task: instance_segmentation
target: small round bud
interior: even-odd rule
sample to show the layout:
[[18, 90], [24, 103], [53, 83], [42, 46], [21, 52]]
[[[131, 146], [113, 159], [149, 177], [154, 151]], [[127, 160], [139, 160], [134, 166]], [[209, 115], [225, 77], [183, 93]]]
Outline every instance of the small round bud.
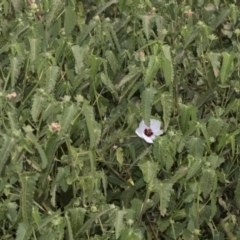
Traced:
[[33, 10], [37, 10], [38, 9], [38, 5], [36, 3], [32, 3], [30, 6], [31, 9]]
[[97, 207], [95, 206], [91, 206], [91, 212], [95, 213], [96, 212], [98, 211]]

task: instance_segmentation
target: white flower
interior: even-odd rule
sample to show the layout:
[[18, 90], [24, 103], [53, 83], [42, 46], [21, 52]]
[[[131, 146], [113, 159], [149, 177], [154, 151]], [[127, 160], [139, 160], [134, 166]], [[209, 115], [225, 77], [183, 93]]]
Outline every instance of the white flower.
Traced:
[[139, 126], [136, 130], [135, 132], [139, 137], [143, 139], [147, 142], [149, 143], [153, 143], [153, 141], [155, 138], [155, 137], [163, 134], [163, 130], [160, 129], [161, 125], [161, 122], [157, 120], [153, 119], [150, 119], [150, 126], [147, 126], [143, 120], [140, 122]]

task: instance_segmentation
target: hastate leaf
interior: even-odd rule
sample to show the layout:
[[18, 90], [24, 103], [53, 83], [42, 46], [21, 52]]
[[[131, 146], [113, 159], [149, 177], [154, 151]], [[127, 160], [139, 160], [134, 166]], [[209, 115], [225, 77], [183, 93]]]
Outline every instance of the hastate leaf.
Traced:
[[159, 162], [161, 167], [165, 165], [166, 163], [166, 156], [167, 154], [166, 149], [168, 142], [168, 140], [164, 137], [166, 136], [159, 138], [158, 138], [154, 141], [153, 150], [154, 157], [157, 162]]
[[3, 135], [4, 141], [2, 147], [0, 151], [0, 177], [2, 174], [2, 172], [9, 157], [13, 149], [18, 141], [18, 138], [16, 136], [12, 135]]
[[152, 106], [153, 98], [157, 91], [155, 89], [151, 88], [146, 88], [148, 89], [145, 89], [141, 96], [141, 110], [143, 119], [146, 125], [149, 125], [150, 123], [150, 118]]
[[121, 79], [121, 81], [116, 85], [116, 89], [120, 89], [121, 87], [126, 86], [124, 85], [130, 81], [133, 82], [137, 80], [140, 76], [141, 75], [141, 71], [139, 69], [135, 69], [135, 71], [132, 71]]
[[79, 226], [81, 226], [84, 222], [85, 215], [86, 213], [86, 209], [78, 207], [73, 208], [69, 209], [68, 208], [69, 215], [69, 219], [71, 223], [73, 235], [75, 236], [76, 235], [79, 228]]
[[204, 198], [206, 199], [209, 195], [212, 190], [212, 188], [215, 176], [215, 171], [211, 169], [203, 169], [202, 174], [200, 181], [200, 187], [203, 193]]
[[19, 223], [16, 234], [16, 240], [26, 240], [30, 239], [31, 234], [32, 232], [32, 228], [29, 226], [28, 226], [22, 222], [20, 223]]
[[52, 0], [51, 2], [51, 6], [50, 11], [46, 13], [46, 24], [47, 28], [50, 28], [53, 24], [54, 20], [56, 20], [57, 16], [60, 12], [64, 5], [64, 2], [60, 0]]
[[38, 175], [34, 173], [24, 173], [20, 175], [21, 189], [21, 211], [23, 219], [23, 221], [27, 226], [31, 225], [32, 219], [32, 209], [33, 203], [34, 193], [36, 186], [36, 182], [38, 178]]
[[43, 147], [39, 144], [38, 140], [32, 132], [28, 132], [26, 135], [26, 139], [30, 141], [30, 142], [34, 144], [34, 145], [38, 151], [42, 162], [42, 169], [45, 169], [47, 167], [48, 161], [48, 160], [44, 151], [42, 148]]
[[202, 160], [199, 158], [195, 158], [194, 161], [188, 170], [187, 176], [186, 179], [188, 180], [194, 176], [200, 169], [202, 166]]
[[170, 50], [170, 46], [168, 45], [163, 45], [162, 47], [163, 55], [161, 63], [161, 67], [163, 71], [165, 81], [167, 86], [170, 87], [173, 85], [173, 81], [174, 75], [172, 59]]
[[208, 126], [207, 129], [210, 137], [216, 138], [216, 137], [220, 134], [222, 127], [223, 129], [224, 121], [220, 118], [211, 117], [208, 122]]
[[214, 30], [223, 22], [227, 19], [226, 18], [230, 12], [230, 9], [228, 8], [223, 8], [214, 22], [213, 21], [212, 27]]
[[30, 53], [28, 54], [30, 54], [29, 58], [30, 56], [30, 61], [31, 63], [35, 61], [37, 58], [38, 60], [40, 49], [41, 40], [36, 38], [31, 38], [29, 39], [30, 47]]
[[209, 52], [208, 55], [208, 57], [212, 66], [215, 77], [218, 77], [219, 75], [220, 64], [219, 57], [222, 55], [219, 53]]
[[161, 102], [163, 109], [163, 115], [164, 127], [164, 131], [166, 131], [169, 125], [170, 121], [171, 114], [172, 110], [173, 100], [171, 99], [173, 99], [172, 95], [168, 92], [164, 92], [161, 96]]
[[123, 227], [123, 218], [126, 213], [126, 211], [124, 210], [119, 210], [121, 211], [117, 211], [115, 220], [114, 224], [115, 230], [115, 236], [117, 240], [120, 236], [121, 231]]
[[43, 89], [39, 89], [35, 94], [33, 97], [33, 102], [31, 112], [32, 117], [35, 123], [36, 122], [38, 121], [38, 118], [42, 111], [44, 107], [44, 104], [46, 101], [47, 100], [45, 94], [44, 96], [44, 92]]
[[105, 55], [107, 59], [111, 69], [114, 75], [116, 74], [119, 67], [119, 64], [117, 59], [115, 55], [112, 51], [108, 50], [105, 53]]
[[179, 104], [180, 116], [180, 125], [182, 133], [185, 134], [187, 131], [189, 127], [189, 121], [195, 116], [197, 112], [197, 108], [196, 108], [193, 106], [189, 105]]
[[77, 18], [75, 10], [72, 6], [67, 6], [65, 9], [65, 13], [64, 26], [65, 34], [67, 35], [71, 33], [75, 26], [77, 22]]
[[144, 85], [147, 86], [149, 85], [156, 76], [156, 75], [160, 68], [160, 58], [157, 56], [150, 56], [150, 58], [146, 72], [144, 79]]
[[95, 120], [93, 111], [93, 107], [87, 104], [87, 102], [84, 102], [83, 107], [83, 111], [86, 121], [89, 134], [90, 138], [90, 148], [92, 148], [96, 146], [100, 140], [101, 132], [100, 126], [99, 125]]
[[60, 136], [68, 132], [69, 128], [73, 122], [74, 118], [77, 116], [79, 109], [79, 108], [75, 103], [71, 103], [67, 102], [68, 103], [64, 103], [63, 108], [64, 108], [63, 111], [62, 116], [60, 122], [61, 129], [60, 132]]
[[84, 60], [89, 50], [89, 47], [88, 46], [80, 47], [78, 45], [74, 45], [73, 47], [72, 45], [72, 51], [75, 61], [75, 70], [77, 74], [81, 74], [81, 72], [84, 66]]
[[202, 156], [204, 150], [205, 140], [204, 142], [203, 138], [194, 136], [190, 136], [188, 139], [187, 143], [187, 147], [189, 154], [193, 155], [194, 157], [198, 156]]
[[158, 195], [160, 203], [159, 209], [160, 211], [161, 216], [165, 216], [167, 212], [167, 208], [169, 204], [171, 195], [173, 193], [173, 189], [172, 188], [173, 184], [167, 181], [162, 181], [156, 180], [154, 183], [154, 190]]
[[142, 21], [143, 25], [143, 30], [145, 34], [147, 39], [151, 38], [150, 37], [151, 25], [151, 23], [154, 18], [154, 16], [150, 15], [141, 15], [140, 17]]
[[235, 193], [235, 202], [238, 208], [240, 208], [240, 178], [239, 176], [237, 183], [234, 193]]
[[20, 0], [12, 0], [9, 2], [11, 2], [16, 13], [17, 12], [18, 12], [22, 11], [23, 6], [23, 2]]
[[148, 160], [141, 160], [138, 164], [138, 165], [140, 168], [143, 174], [144, 181], [149, 184], [150, 183], [151, 183], [156, 175], [157, 171], [157, 168], [156, 163]]
[[224, 52], [222, 53], [223, 59], [223, 61], [220, 74], [221, 83], [223, 84], [226, 83], [229, 78], [230, 74], [231, 71], [233, 66], [232, 67], [233, 61], [235, 57], [234, 53], [230, 53]]
[[14, 57], [10, 58], [11, 70], [11, 86], [13, 89], [19, 76], [21, 67], [24, 60], [25, 59], [21, 56], [16, 56], [18, 57]]
[[56, 82], [57, 79], [59, 74], [59, 67], [57, 66], [52, 66], [48, 67], [48, 68], [46, 72], [46, 82], [45, 91], [49, 93], [51, 93], [54, 89]]

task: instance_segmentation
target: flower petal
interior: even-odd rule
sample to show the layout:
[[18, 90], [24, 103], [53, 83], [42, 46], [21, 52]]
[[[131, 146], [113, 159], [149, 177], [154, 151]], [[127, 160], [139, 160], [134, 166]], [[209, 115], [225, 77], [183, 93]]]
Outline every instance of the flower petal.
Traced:
[[153, 133], [155, 134], [153, 135], [157, 136], [161, 135], [165, 132], [163, 130], [159, 130]]
[[148, 128], [150, 128], [145, 124], [146, 123], [142, 120], [139, 125], [139, 128], [143, 130], [142, 131], [143, 133], [145, 129]]
[[150, 137], [149, 137], [144, 134], [143, 133], [143, 137], [142, 137], [145, 141], [149, 143], [153, 143], [153, 141], [152, 137], [156, 138], [155, 137], [154, 135]]
[[150, 119], [150, 128], [151, 128], [153, 132], [155, 132], [159, 130], [161, 126], [161, 122], [158, 120], [154, 119]]
[[[147, 126], [143, 120], [140, 122], [139, 126], [135, 131], [135, 132], [138, 136], [146, 141], [147, 142], [152, 144], [155, 139], [155, 137], [163, 134], [163, 130], [160, 129], [161, 125], [161, 122], [158, 120], [154, 119], [150, 119], [150, 126]], [[146, 135], [144, 131], [146, 130], [144, 129], [149, 129], [150, 127], [151, 131], [152, 129], [153, 135], [149, 136]]]
[[140, 127], [136, 129], [135, 132], [140, 138], [143, 138], [144, 133], [144, 129], [143, 131]]

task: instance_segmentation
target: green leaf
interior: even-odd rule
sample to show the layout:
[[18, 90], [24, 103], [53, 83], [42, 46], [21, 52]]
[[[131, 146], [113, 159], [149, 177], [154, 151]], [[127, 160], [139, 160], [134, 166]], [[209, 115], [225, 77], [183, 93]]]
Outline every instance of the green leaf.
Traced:
[[24, 60], [24, 58], [20, 56], [16, 56], [18, 57], [11, 57], [10, 60], [10, 65], [11, 81], [11, 87], [14, 88], [17, 80], [20, 74], [20, 70]]
[[34, 173], [23, 173], [20, 175], [21, 189], [21, 211], [23, 219], [24, 224], [25, 224], [28, 226], [30, 226], [32, 222], [32, 211], [34, 196], [34, 194], [36, 186], [36, 182], [38, 178], [38, 175]]
[[158, 168], [157, 167], [156, 163], [148, 160], [141, 160], [138, 164], [138, 165], [141, 170], [143, 174], [144, 181], [149, 184], [151, 183], [156, 176]]
[[95, 56], [96, 55], [90, 55], [88, 58], [90, 67], [90, 71], [89, 74], [92, 80], [90, 84], [91, 85], [95, 84], [96, 82], [96, 78], [100, 67], [103, 61], [103, 59]]
[[59, 72], [59, 67], [57, 66], [52, 66], [48, 67], [48, 68], [46, 72], [46, 83], [45, 90], [47, 93], [51, 93], [54, 90], [57, 78], [58, 78]]
[[0, 177], [2, 174], [2, 172], [9, 157], [15, 146], [18, 141], [18, 138], [16, 136], [12, 135], [9, 136], [9, 134], [7, 135], [3, 135], [4, 143], [3, 141], [2, 147], [0, 151]]
[[116, 153], [116, 157], [118, 162], [120, 166], [122, 166], [124, 159], [123, 149], [120, 147], [118, 149], [117, 147]]
[[45, 95], [43, 94], [44, 90], [43, 89], [39, 89], [34, 95], [33, 98], [33, 102], [31, 112], [32, 117], [35, 123], [36, 122], [38, 121], [38, 118], [42, 111], [44, 107], [44, 104], [46, 101], [47, 100]]
[[140, 200], [136, 198], [134, 198], [130, 201], [131, 203], [131, 208], [134, 212], [135, 218], [132, 220], [138, 220], [139, 217], [141, 213], [143, 205], [143, 202]]
[[206, 199], [209, 195], [212, 190], [214, 180], [215, 176], [215, 171], [211, 169], [203, 169], [202, 171], [202, 175], [200, 181], [200, 186], [201, 190], [203, 193], [204, 198]]
[[215, 169], [219, 167], [225, 160], [224, 157], [213, 154], [212, 154], [206, 158], [207, 162], [209, 162], [211, 165], [211, 169]]
[[157, 74], [159, 70], [161, 65], [160, 65], [161, 63], [160, 58], [157, 56], [152, 56], [148, 57], [150, 58], [146, 72], [146, 73], [144, 77], [144, 84], [146, 88], [152, 81], [153, 81]]
[[83, 112], [86, 119], [87, 126], [90, 138], [90, 148], [96, 147], [100, 140], [101, 132], [100, 125], [95, 121], [93, 111], [93, 107], [87, 104], [87, 102], [84, 102], [83, 107]]
[[19, 12], [22, 11], [23, 6], [23, 2], [20, 0], [11, 0], [12, 6], [13, 4], [14, 10], [15, 12]]
[[210, 152], [210, 139], [209, 134], [206, 127], [206, 123], [200, 123], [200, 127], [201, 131], [203, 134], [205, 140], [207, 144], [208, 149]]
[[31, 226], [27, 226], [25, 223], [21, 222], [22, 223], [19, 223], [16, 234], [16, 240], [26, 240], [30, 239], [32, 232], [32, 228]]
[[184, 166], [180, 167], [175, 173], [173, 177], [172, 175], [171, 181], [173, 184], [178, 181], [178, 180], [182, 178], [187, 174], [188, 170], [188, 168]]
[[161, 96], [161, 102], [163, 109], [163, 115], [164, 127], [164, 131], [167, 131], [170, 121], [171, 114], [172, 110], [173, 102], [172, 98], [173, 99], [172, 95], [168, 92], [164, 92]]
[[212, 66], [215, 77], [217, 78], [219, 75], [220, 69], [219, 71], [220, 67], [220, 63], [219, 58], [221, 55], [220, 53], [209, 52], [207, 56], [208, 56], [209, 59]]
[[193, 106], [189, 105], [179, 104], [180, 114], [180, 125], [182, 133], [185, 134], [187, 131], [189, 127], [189, 121], [194, 118], [192, 117], [195, 116], [197, 112], [197, 109]]
[[85, 217], [86, 211], [86, 209], [79, 207], [74, 207], [76, 208], [72, 208], [67, 210], [69, 214], [69, 218], [70, 220], [73, 233], [74, 238], [75, 237], [77, 233], [78, 229], [79, 231], [79, 226], [83, 225]]
[[102, 73], [100, 73], [100, 77], [102, 82], [107, 88], [110, 92], [114, 94], [117, 99], [118, 96], [117, 92], [115, 88], [115, 87], [112, 82], [106, 74]]
[[[116, 34], [115, 29], [114, 29], [112, 24], [110, 24], [109, 26], [108, 24], [108, 29], [107, 33], [109, 30], [111, 34], [111, 36], [116, 47], [116, 48], [121, 55], [122, 51], [122, 50], [119, 43], [119, 39], [117, 35]], [[114, 0], [116, 1], [118, 0]]]
[[151, 23], [154, 18], [153, 16], [149, 15], [141, 15], [140, 17], [142, 21], [143, 26], [143, 30], [148, 41], [150, 37], [150, 32], [152, 28], [151, 27]]
[[193, 163], [190, 167], [187, 174], [186, 180], [188, 180], [194, 176], [195, 176], [202, 166], [202, 160], [199, 158], [195, 158]]
[[212, 28], [215, 30], [219, 25], [225, 21], [227, 16], [229, 15], [230, 11], [230, 9], [228, 8], [224, 8], [226, 9], [222, 9], [218, 16], [212, 24]]
[[190, 136], [189, 138], [188, 136], [187, 145], [188, 153], [194, 156], [194, 157], [198, 156], [202, 156], [204, 150], [205, 142], [201, 137]]
[[115, 231], [115, 238], [118, 239], [120, 237], [121, 231], [123, 227], [123, 218], [126, 213], [126, 211], [124, 210], [119, 210], [121, 211], [117, 211], [116, 216], [114, 223]]
[[41, 43], [40, 39], [35, 38], [31, 38], [29, 39], [30, 47], [30, 51], [29, 55], [30, 59], [30, 63], [32, 63], [37, 59], [38, 59], [41, 46], [40, 47]]
[[51, 3], [50, 11], [46, 12], [46, 26], [48, 30], [51, 26], [53, 26], [54, 21], [57, 19], [57, 16], [63, 8], [64, 6], [64, 2], [61, 0], [52, 0]]
[[158, 194], [159, 198], [160, 204], [159, 208], [161, 216], [165, 216], [167, 213], [167, 209], [170, 202], [170, 198], [172, 193], [173, 193], [173, 189], [172, 188], [173, 184], [167, 181], [162, 181], [156, 180], [154, 184], [154, 191]]
[[87, 221], [85, 221], [83, 225], [82, 225], [77, 233], [75, 238], [77, 238], [81, 232], [82, 233], [83, 233], [91, 228], [92, 224], [99, 218], [109, 212], [115, 210], [114, 208], [110, 208], [106, 209], [98, 213], [93, 214]]
[[200, 28], [198, 27], [194, 27], [188, 35], [186, 39], [185, 40], [184, 48], [186, 48], [193, 40], [194, 42], [194, 39], [198, 36], [200, 32]]
[[114, 124], [119, 120], [121, 116], [125, 114], [127, 107], [126, 101], [124, 101], [122, 102], [115, 107], [113, 108], [112, 109], [104, 125], [103, 131], [103, 135], [105, 135]]
[[67, 102], [66, 104], [65, 102], [63, 107], [64, 107], [60, 122], [60, 126], [61, 128], [60, 132], [60, 136], [62, 136], [68, 132], [70, 127], [75, 119], [79, 111], [79, 107], [76, 104]]
[[20, 129], [19, 124], [17, 117], [17, 113], [16, 109], [12, 109], [12, 110], [7, 112], [7, 114], [10, 126], [11, 126], [11, 131], [13, 131], [11, 132], [16, 131]]
[[79, 37], [79, 41], [78, 39], [80, 46], [83, 43], [86, 38], [97, 25], [98, 27], [98, 22], [93, 20], [94, 21], [92, 21], [88, 24], [84, 25]]
[[221, 83], [224, 84], [229, 80], [230, 72], [232, 71], [233, 65], [233, 61], [235, 57], [236, 56], [232, 53], [223, 52], [222, 55], [223, 57], [223, 61], [220, 74]]
[[127, 75], [122, 78], [120, 82], [116, 85], [116, 89], [120, 89], [123, 86], [130, 81], [132, 82], [136, 82], [136, 80], [140, 77], [141, 73], [141, 71], [137, 69], [136, 70], [136, 71], [131, 72]]
[[162, 166], [166, 165], [167, 148], [168, 140], [165, 136], [158, 138], [154, 141], [153, 150], [154, 157], [157, 162], [161, 164], [160, 166], [162, 167]]
[[89, 47], [87, 45], [83, 47], [79, 47], [78, 45], [74, 45], [73, 47], [72, 45], [72, 51], [75, 61], [75, 70], [77, 74], [81, 74], [82, 70], [84, 66], [84, 61], [89, 51]]
[[117, 59], [113, 52], [109, 50], [105, 52], [106, 59], [107, 59], [111, 69], [114, 75], [116, 74], [119, 68], [119, 64]]
[[164, 77], [166, 84], [168, 87], [172, 87], [173, 83], [174, 74], [173, 67], [172, 59], [170, 50], [170, 46], [168, 45], [163, 45], [162, 47], [163, 55], [161, 63], [161, 67], [163, 71]]
[[235, 196], [235, 198], [234, 199], [237, 207], [240, 208], [240, 176], [237, 181], [237, 184], [234, 192]]
[[27, 140], [28, 140], [35, 145], [35, 146], [39, 153], [42, 163], [41, 167], [43, 168], [41, 169], [45, 169], [46, 168], [48, 164], [48, 160], [44, 151], [42, 147], [39, 143], [37, 139], [33, 133], [29, 132], [26, 135]]
[[75, 10], [72, 6], [67, 6], [66, 8], [65, 6], [65, 11], [64, 26], [65, 34], [68, 35], [71, 33], [75, 26], [77, 22], [77, 18]]
[[207, 128], [209, 136], [215, 138], [219, 135], [224, 125], [224, 121], [220, 118], [211, 117], [208, 122], [208, 126]]
[[154, 95], [155, 95], [157, 91], [155, 89], [151, 88], [146, 88], [141, 95], [141, 110], [143, 119], [146, 125], [150, 126], [150, 119], [152, 106]]
[[68, 239], [70, 240], [74, 240], [74, 238], [72, 228], [71, 223], [68, 216], [67, 212], [65, 212], [65, 217], [67, 224]]

